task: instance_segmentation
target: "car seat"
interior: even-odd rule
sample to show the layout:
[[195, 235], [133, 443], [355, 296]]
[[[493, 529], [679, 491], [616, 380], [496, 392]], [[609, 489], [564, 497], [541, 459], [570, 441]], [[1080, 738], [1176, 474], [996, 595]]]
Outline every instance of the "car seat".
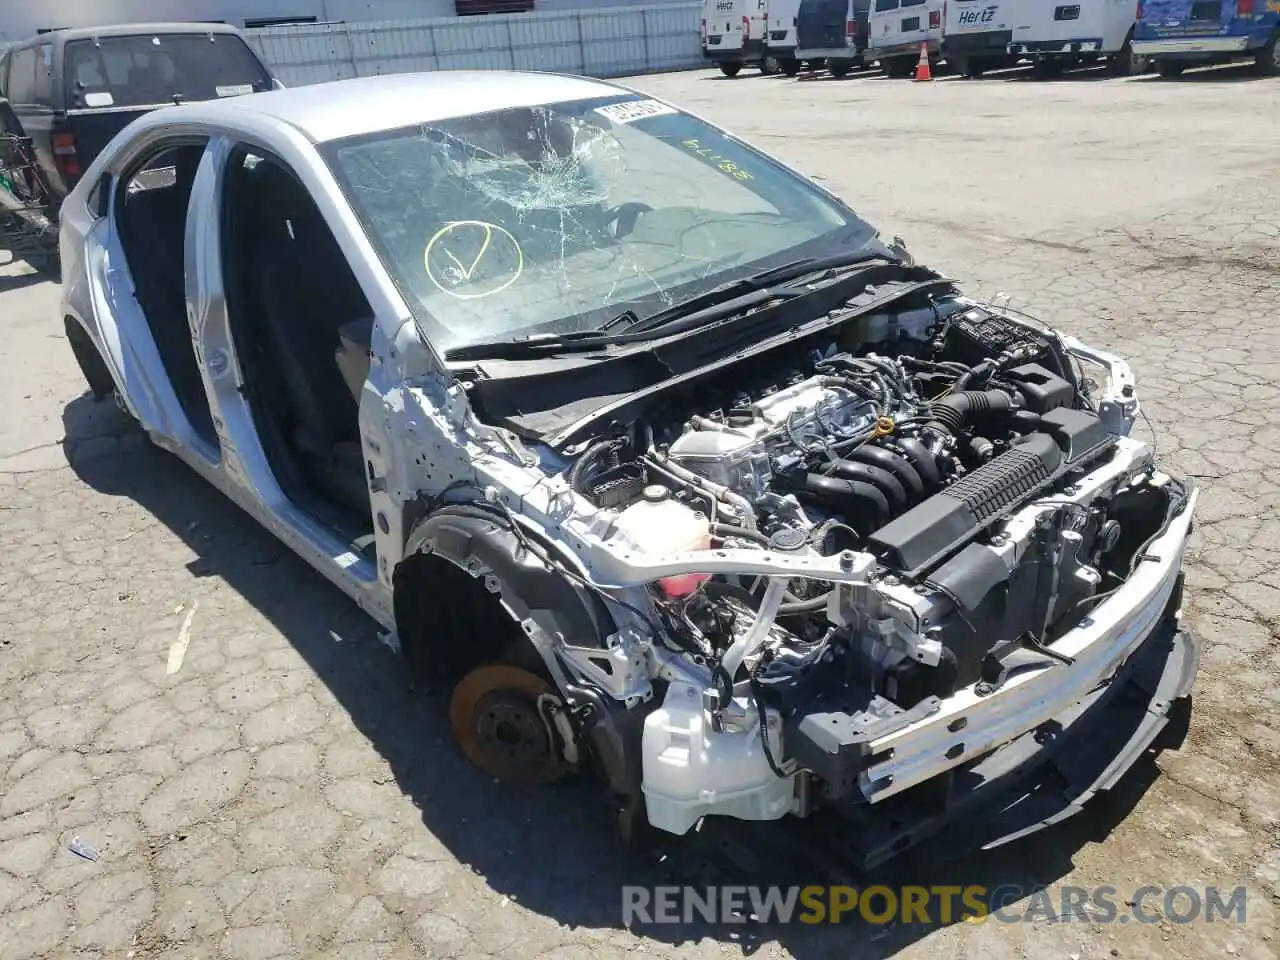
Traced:
[[244, 261], [253, 272], [261, 321], [287, 409], [283, 430], [302, 472], [317, 491], [363, 517], [370, 511], [359, 432], [357, 404], [335, 359], [341, 346], [340, 327], [372, 327], [371, 311], [323, 217], [301, 185], [288, 172], [265, 160], [246, 173], [253, 187], [257, 218], [242, 235], [253, 239]]

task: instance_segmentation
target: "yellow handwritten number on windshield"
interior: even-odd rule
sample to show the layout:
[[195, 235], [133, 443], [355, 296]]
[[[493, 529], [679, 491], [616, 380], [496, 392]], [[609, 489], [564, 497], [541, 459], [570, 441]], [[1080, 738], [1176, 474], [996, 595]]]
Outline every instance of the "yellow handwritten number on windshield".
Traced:
[[[522, 275], [524, 264], [523, 250], [514, 236], [506, 229], [496, 224], [477, 220], [448, 222], [429, 238], [424, 251], [424, 267], [429, 280], [443, 292], [459, 299], [476, 299], [493, 295], [511, 286]], [[457, 288], [464, 286], [468, 292], [460, 292]]]
[[687, 139], [681, 142], [687, 148], [713, 165], [718, 169], [740, 181], [748, 181], [754, 179], [753, 175], [740, 167], [733, 162], [715, 153], [711, 148], [704, 145], [697, 139]]

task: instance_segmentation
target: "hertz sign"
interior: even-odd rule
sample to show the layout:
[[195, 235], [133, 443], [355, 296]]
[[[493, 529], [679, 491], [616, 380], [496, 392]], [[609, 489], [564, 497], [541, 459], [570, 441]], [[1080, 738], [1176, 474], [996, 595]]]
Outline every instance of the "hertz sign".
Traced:
[[995, 18], [998, 7], [993, 5], [979, 10], [964, 10], [959, 15], [959, 24], [962, 26], [971, 26], [991, 23]]

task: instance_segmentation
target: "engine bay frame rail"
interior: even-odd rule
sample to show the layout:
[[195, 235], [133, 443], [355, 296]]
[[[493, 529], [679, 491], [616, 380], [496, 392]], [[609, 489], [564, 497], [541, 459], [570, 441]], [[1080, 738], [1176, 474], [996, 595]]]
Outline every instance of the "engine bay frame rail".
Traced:
[[1191, 705], [1190, 698], [1203, 642], [1183, 625], [1177, 612], [1181, 590], [1176, 589], [1163, 618], [1142, 641], [1109, 684], [1092, 692], [1086, 700], [1054, 718], [1052, 736], [1031, 729], [1013, 744], [975, 764], [966, 785], [954, 784], [943, 802], [930, 809], [916, 805], [907, 810], [866, 803], [822, 810], [807, 818], [763, 823], [709, 817], [701, 829], [657, 845], [660, 867], [672, 881], [727, 885], [760, 883], [759, 869], [767, 869], [770, 882], [860, 884], [889, 881], [893, 871], [913, 869], [915, 850], [935, 863], [1005, 846], [1081, 814], [1098, 795], [1116, 787], [1150, 749], [1178, 746]]
[[1044, 724], [1086, 698], [1092, 689], [1109, 680], [1119, 665], [1147, 638], [1158, 622], [1179, 581], [1183, 553], [1200, 491], [1191, 489], [1179, 513], [1146, 551], [1149, 557], [1111, 597], [1097, 606], [1081, 623], [1046, 648], [1074, 660], [1011, 676], [998, 691], [981, 697], [974, 684], [944, 701], [937, 712], [871, 742], [869, 752], [886, 758], [864, 769], [858, 778], [863, 794], [875, 804], [973, 759], [1029, 730]]

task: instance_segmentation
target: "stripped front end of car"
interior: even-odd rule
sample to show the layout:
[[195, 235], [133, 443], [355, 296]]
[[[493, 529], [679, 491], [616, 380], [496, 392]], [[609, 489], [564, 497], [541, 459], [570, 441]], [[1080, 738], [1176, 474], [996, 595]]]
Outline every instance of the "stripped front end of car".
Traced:
[[[436, 425], [465, 455], [429, 505], [410, 548], [445, 556], [485, 585], [520, 626], [556, 689], [542, 699], [540, 739], [561, 767], [594, 759], [632, 821], [684, 835], [707, 816], [769, 821], [824, 810], [858, 822], [868, 864], [897, 853], [967, 808], [1006, 811], [993, 839], [1012, 837], [1068, 815], [1115, 780], [1153, 742], [1175, 702], [1184, 702], [1199, 661], [1195, 641], [1178, 627], [1182, 560], [1197, 492], [1157, 469], [1151, 447], [1129, 435], [1140, 407], [1128, 365], [1020, 316], [928, 284], [885, 308], [849, 307], [847, 321], [756, 357], [736, 359], [571, 430], [519, 438], [489, 409], [483, 383], [411, 390], [412, 420]], [[1052, 791], [1042, 790], [1047, 762], [1056, 759]]]

